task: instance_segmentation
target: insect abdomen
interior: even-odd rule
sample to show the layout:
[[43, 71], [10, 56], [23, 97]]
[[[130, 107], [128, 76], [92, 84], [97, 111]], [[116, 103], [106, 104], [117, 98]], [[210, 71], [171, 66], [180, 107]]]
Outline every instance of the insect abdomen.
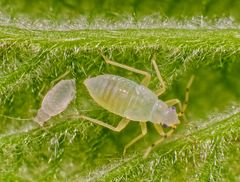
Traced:
[[154, 103], [157, 98], [150, 90], [132, 81], [122, 77], [113, 75], [101, 75], [96, 77], [85, 80], [85, 84], [90, 94], [99, 105], [108, 110], [114, 113], [123, 117], [130, 118], [128, 119], [139, 121], [148, 120]]
[[125, 80], [120, 77], [112, 75], [101, 75], [96, 77], [88, 79], [84, 82], [87, 87], [89, 91], [91, 96], [93, 97], [96, 102], [104, 108], [116, 114], [123, 116], [129, 100], [131, 96], [134, 89], [135, 85], [125, 81]]

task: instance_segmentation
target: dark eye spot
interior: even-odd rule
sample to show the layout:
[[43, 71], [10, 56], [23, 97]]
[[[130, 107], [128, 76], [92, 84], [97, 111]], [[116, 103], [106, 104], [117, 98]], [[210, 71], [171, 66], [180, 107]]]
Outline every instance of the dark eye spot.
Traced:
[[176, 107], [175, 106], [171, 106], [172, 111], [173, 110], [176, 110]]
[[161, 125], [164, 127], [162, 128], [168, 128], [169, 126], [165, 124]]

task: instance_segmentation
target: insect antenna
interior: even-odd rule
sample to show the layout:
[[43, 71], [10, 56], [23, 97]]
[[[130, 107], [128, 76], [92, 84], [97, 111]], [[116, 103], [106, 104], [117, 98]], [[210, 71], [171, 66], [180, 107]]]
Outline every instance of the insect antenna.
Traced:
[[196, 75], [193, 75], [191, 76], [186, 88], [185, 94], [185, 98], [182, 106], [181, 109], [180, 113], [178, 115], [179, 117], [183, 117], [184, 120], [187, 121], [185, 114], [186, 109], [187, 109], [189, 98], [190, 88], [194, 80], [195, 76]]

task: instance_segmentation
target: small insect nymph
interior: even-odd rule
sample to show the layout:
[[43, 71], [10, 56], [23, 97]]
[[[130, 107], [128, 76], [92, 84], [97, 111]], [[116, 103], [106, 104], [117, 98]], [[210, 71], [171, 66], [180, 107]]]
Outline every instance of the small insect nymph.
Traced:
[[69, 80], [62, 80], [55, 85], [54, 87], [49, 90], [43, 99], [41, 106], [41, 108], [39, 109], [37, 114], [35, 118], [34, 117], [34, 121], [40, 123], [38, 124], [42, 125], [53, 116], [54, 116], [64, 111], [72, 100], [74, 99], [76, 92], [75, 84], [75, 80], [73, 79]]
[[[154, 53], [152, 60], [153, 65], [160, 83], [160, 89], [154, 92], [147, 88], [151, 78], [150, 74], [144, 71], [133, 68], [110, 60], [102, 54], [102, 56], [107, 64], [109, 64], [144, 75], [145, 77], [140, 84], [128, 79], [119, 76], [106, 74], [86, 79], [84, 83], [92, 98], [101, 106], [107, 110], [115, 114], [123, 117], [117, 127], [112, 126], [96, 119], [93, 119], [83, 115], [80, 117], [110, 129], [118, 132], [124, 129], [128, 124], [130, 120], [139, 122], [141, 127], [142, 133], [126, 145], [124, 149], [124, 154], [128, 148], [143, 137], [147, 132], [147, 127], [146, 122], [148, 121], [152, 122], [159, 135], [162, 137], [149, 147], [143, 157], [147, 157], [153, 147], [162, 142], [164, 138], [169, 137], [173, 132], [176, 127], [176, 125], [180, 123], [179, 117], [183, 116], [186, 109], [189, 96], [189, 89], [193, 80], [192, 76], [187, 86], [185, 97], [185, 101], [183, 105], [181, 103], [178, 99], [172, 99], [164, 102], [158, 99], [158, 96], [165, 92], [166, 89], [165, 84], [160, 74], [156, 61], [156, 56]], [[166, 126], [172, 128], [166, 134], [161, 126]], [[178, 104], [180, 112], [178, 113], [173, 105]]]
[[75, 82], [74, 78], [70, 80], [62, 80], [60, 81], [49, 90], [44, 97], [41, 105], [40, 109], [38, 109], [36, 116], [33, 118], [17, 118], [9, 116], [3, 115], [1, 115], [1, 116], [12, 119], [19, 120], [33, 120], [42, 126], [47, 121], [52, 117], [57, 115], [65, 110], [70, 103], [75, 97], [76, 91]]

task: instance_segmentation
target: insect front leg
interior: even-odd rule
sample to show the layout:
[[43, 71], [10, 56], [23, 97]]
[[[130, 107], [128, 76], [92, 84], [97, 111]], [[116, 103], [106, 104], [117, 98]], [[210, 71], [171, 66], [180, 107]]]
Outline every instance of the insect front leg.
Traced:
[[155, 70], [155, 71], [157, 75], [157, 77], [160, 83], [160, 88], [156, 91], [155, 92], [157, 96], [159, 96], [165, 92], [166, 90], [165, 82], [164, 82], [159, 70], [157, 65], [156, 62], [156, 54], [154, 54], [151, 61]]
[[152, 150], [155, 147], [164, 141], [164, 139], [170, 137], [175, 130], [176, 127], [174, 125], [171, 130], [169, 130], [166, 134], [164, 131], [161, 125], [154, 124], [154, 126], [159, 135], [163, 137], [161, 138], [156, 141], [149, 147], [148, 148], [144, 154], [143, 158], [147, 158], [149, 154]]
[[104, 122], [99, 120], [95, 119], [82, 115], [81, 114], [80, 118], [87, 120], [95, 124], [97, 124], [109, 129], [114, 131], [119, 132], [122, 130], [129, 124], [130, 120], [126, 119], [128, 118], [123, 118], [116, 127], [115, 127]]
[[164, 102], [169, 106], [172, 106], [177, 104], [179, 108], [180, 113], [179, 111], [178, 115], [179, 117], [183, 117], [183, 120], [186, 121], [187, 120], [184, 112], [183, 109], [181, 101], [178, 99], [170, 99], [172, 100], [168, 100]]
[[101, 55], [107, 64], [111, 64], [111, 65], [119, 67], [127, 70], [130, 71], [140, 74], [144, 75], [145, 76], [143, 80], [141, 82], [142, 85], [147, 86], [148, 86], [151, 79], [151, 75], [148, 72], [134, 68], [123, 64], [121, 64], [111, 60], [104, 55], [104, 54], [100, 52]]
[[164, 102], [169, 106], [172, 106], [177, 104], [179, 108], [180, 111], [182, 111], [182, 104], [180, 100], [178, 99], [170, 99], [172, 100], [168, 100]]
[[131, 141], [124, 147], [123, 156], [125, 154], [127, 149], [132, 145], [142, 138], [147, 134], [147, 127], [146, 122], [140, 122], [141, 129], [142, 133], [136, 137]]

